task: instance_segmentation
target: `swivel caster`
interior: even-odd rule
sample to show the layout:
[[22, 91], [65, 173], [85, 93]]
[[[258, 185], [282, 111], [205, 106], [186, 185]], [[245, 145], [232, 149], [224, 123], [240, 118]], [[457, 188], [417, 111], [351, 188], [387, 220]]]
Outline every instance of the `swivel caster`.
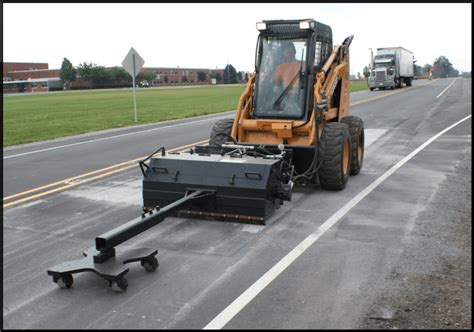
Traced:
[[109, 282], [109, 286], [116, 292], [122, 293], [123, 292], [127, 289], [128, 285], [128, 281], [124, 278], [122, 278], [117, 280]]
[[159, 263], [156, 257], [152, 257], [150, 258], [144, 259], [141, 261], [141, 265], [144, 267], [147, 272], [152, 272], [156, 270], [159, 265]]
[[71, 274], [67, 274], [62, 276], [57, 277], [53, 277], [53, 281], [61, 288], [69, 288], [72, 286], [73, 282], [73, 277]]

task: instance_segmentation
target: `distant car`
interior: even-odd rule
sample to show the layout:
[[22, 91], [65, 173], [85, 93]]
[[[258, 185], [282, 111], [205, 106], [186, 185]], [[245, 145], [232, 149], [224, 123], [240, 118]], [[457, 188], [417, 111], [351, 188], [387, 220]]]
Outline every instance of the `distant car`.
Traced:
[[139, 87], [148, 87], [150, 86], [148, 81], [144, 80], [139, 83]]

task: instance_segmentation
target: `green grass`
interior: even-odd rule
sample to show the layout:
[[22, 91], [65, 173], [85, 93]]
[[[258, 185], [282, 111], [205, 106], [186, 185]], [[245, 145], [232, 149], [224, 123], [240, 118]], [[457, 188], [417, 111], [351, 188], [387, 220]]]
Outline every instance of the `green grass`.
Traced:
[[367, 81], [363, 80], [364, 81], [360, 80], [362, 81], [351, 81], [350, 84], [350, 91], [353, 92], [364, 90], [367, 90], [368, 88], [368, 86]]
[[[60, 92], [41, 94], [34, 94], [15, 96], [3, 96], [3, 147], [34, 142], [107, 129], [134, 125], [133, 94], [131, 89], [116, 89], [114, 90], [96, 90]], [[233, 110], [237, 108], [240, 95], [244, 90], [245, 86], [220, 86], [191, 87], [187, 88], [160, 88], [136, 89], [138, 124], [153, 123], [166, 120], [191, 117]], [[351, 92], [367, 89], [367, 82], [353, 81], [351, 85]]]
[[[115, 90], [75, 91], [44, 94], [3, 97], [3, 146], [16, 145], [106, 129], [134, 125], [133, 94], [132, 89], [117, 89]], [[239, 98], [245, 87], [241, 86], [208, 86], [204, 87], [153, 89], [136, 89], [138, 124], [152, 123], [167, 120], [190, 117], [232, 110], [237, 108]]]

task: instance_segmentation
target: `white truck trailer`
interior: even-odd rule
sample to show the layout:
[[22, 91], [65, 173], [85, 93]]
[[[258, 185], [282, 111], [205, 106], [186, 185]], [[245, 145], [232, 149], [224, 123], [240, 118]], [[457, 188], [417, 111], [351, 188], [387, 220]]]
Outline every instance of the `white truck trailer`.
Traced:
[[403, 82], [407, 86], [411, 86], [414, 75], [414, 56], [412, 52], [402, 47], [386, 47], [382, 48], [377, 48], [377, 55], [371, 59], [371, 72], [368, 81], [369, 88], [372, 92], [376, 88], [396, 88], [401, 87]]

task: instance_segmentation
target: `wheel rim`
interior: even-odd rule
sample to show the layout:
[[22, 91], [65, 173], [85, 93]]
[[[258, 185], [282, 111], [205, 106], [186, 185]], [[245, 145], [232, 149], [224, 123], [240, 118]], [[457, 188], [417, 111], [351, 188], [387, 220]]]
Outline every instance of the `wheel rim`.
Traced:
[[362, 159], [363, 146], [363, 142], [362, 135], [359, 135], [358, 146], [358, 154], [357, 154], [359, 165]]
[[346, 175], [348, 171], [349, 167], [349, 142], [347, 138], [344, 142], [343, 149], [343, 169], [344, 175]]

